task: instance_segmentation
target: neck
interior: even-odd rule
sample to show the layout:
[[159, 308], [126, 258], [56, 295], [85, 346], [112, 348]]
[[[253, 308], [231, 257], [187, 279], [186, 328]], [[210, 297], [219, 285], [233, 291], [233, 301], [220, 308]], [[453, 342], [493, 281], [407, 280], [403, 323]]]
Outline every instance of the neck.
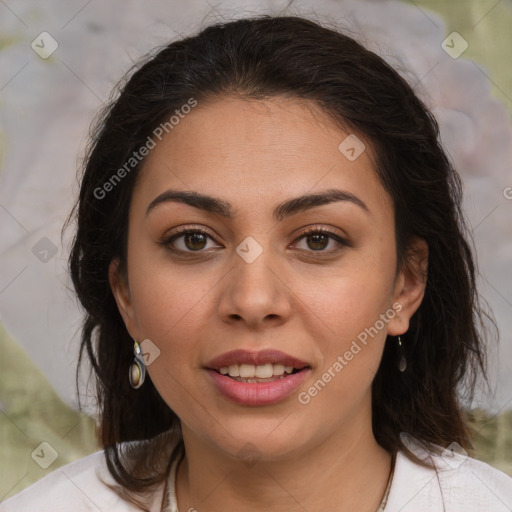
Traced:
[[269, 461], [264, 458], [252, 464], [237, 460], [217, 449], [204, 444], [187, 429], [183, 429], [186, 454], [178, 469], [176, 492], [180, 512], [194, 510], [201, 512], [230, 509], [246, 512], [269, 510], [273, 512], [318, 512], [328, 510], [357, 510], [361, 512], [376, 512], [381, 502], [388, 482], [392, 459], [391, 454], [378, 445], [371, 430], [371, 425], [365, 429], [358, 422], [349, 429], [341, 429], [330, 437], [298, 453], [298, 449], [287, 458]]

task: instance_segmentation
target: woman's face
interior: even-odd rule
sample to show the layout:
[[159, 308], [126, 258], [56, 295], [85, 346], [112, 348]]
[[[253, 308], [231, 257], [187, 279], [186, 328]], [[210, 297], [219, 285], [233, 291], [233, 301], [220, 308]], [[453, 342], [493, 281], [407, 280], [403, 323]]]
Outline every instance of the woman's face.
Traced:
[[[231, 455], [242, 454], [249, 441], [260, 457], [277, 458], [317, 446], [331, 436], [365, 436], [371, 429], [371, 384], [379, 366], [386, 336], [403, 334], [423, 295], [423, 285], [410, 272], [397, 272], [393, 205], [374, 171], [369, 143], [335, 127], [324, 114], [297, 100], [277, 98], [263, 102], [227, 99], [197, 106], [150, 151], [136, 185], [130, 207], [127, 270], [128, 284], [116, 277], [116, 261], [111, 266], [111, 284], [130, 335], [141, 343], [148, 354], [148, 373], [162, 397], [180, 418], [185, 435]], [[206, 195], [221, 204], [223, 211], [211, 199], [195, 203], [170, 199], [170, 192]], [[251, 380], [266, 379], [260, 382], [238, 382], [237, 371]], [[296, 373], [289, 375], [281, 366], [293, 366]], [[332, 192], [331, 200], [313, 199]], [[178, 234], [183, 229], [200, 233]]]

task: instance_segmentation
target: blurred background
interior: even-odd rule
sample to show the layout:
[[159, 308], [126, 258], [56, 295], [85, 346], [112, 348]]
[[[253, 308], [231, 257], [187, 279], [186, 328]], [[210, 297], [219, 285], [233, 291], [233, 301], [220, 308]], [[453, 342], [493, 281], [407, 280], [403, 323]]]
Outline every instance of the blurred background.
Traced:
[[490, 348], [490, 392], [482, 388], [466, 412], [475, 432], [475, 450], [469, 454], [512, 475], [512, 89], [512, 0], [319, 0], [311, 1], [133, 0], [47, 0], [0, 0], [0, 469], [0, 501], [11, 496], [58, 467], [100, 449], [95, 438], [95, 405], [87, 388], [87, 365], [80, 383], [84, 411], [78, 411], [75, 383], [81, 316], [67, 273], [66, 266], [71, 232], [67, 232], [61, 241], [61, 229], [77, 195], [76, 171], [83, 155], [90, 123], [115, 84], [137, 59], [154, 47], [195, 32], [213, 22], [263, 13], [301, 15], [335, 24], [386, 59], [400, 71], [437, 116], [444, 145], [464, 181], [466, 210], [479, 258], [479, 290], [494, 313], [500, 332], [500, 344]]

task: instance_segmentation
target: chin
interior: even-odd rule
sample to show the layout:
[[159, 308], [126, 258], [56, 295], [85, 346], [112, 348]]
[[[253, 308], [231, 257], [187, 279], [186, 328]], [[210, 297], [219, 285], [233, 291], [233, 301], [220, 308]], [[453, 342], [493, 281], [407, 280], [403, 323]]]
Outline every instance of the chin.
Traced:
[[215, 446], [236, 459], [244, 461], [249, 465], [258, 461], [266, 461], [270, 462], [295, 458], [308, 442], [308, 438], [303, 427], [293, 424], [291, 418], [283, 420], [286, 416], [257, 420], [250, 418], [237, 418], [234, 422], [222, 421], [222, 432], [210, 433], [209, 437]]

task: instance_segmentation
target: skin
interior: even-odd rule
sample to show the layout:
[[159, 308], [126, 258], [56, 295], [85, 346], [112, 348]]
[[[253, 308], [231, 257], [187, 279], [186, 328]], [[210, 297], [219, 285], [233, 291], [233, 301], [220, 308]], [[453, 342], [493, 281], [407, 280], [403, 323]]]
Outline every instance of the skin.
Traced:
[[[117, 260], [110, 265], [110, 283], [128, 332], [138, 342], [149, 338], [162, 352], [147, 369], [160, 394], [181, 420], [186, 453], [177, 475], [178, 509], [254, 511], [290, 511], [354, 510], [375, 512], [382, 498], [390, 471], [392, 456], [376, 443], [371, 426], [371, 384], [380, 363], [386, 336], [404, 334], [423, 297], [425, 284], [409, 266], [397, 273], [393, 204], [374, 171], [370, 143], [360, 136], [367, 149], [354, 161], [350, 161], [337, 149], [347, 134], [312, 104], [289, 98], [254, 101], [226, 98], [198, 105], [150, 152], [134, 189], [129, 218], [127, 280], [117, 273]], [[312, 372], [298, 391], [306, 391], [347, 350], [360, 333], [371, 326], [398, 301], [402, 310], [307, 404], [300, 404], [295, 393], [276, 405], [252, 407], [233, 404], [217, 392], [203, 366], [214, 357], [237, 348], [252, 350], [275, 348], [308, 362]], [[334, 202], [301, 212], [277, 222], [271, 215], [275, 206], [289, 198], [336, 188], [352, 193], [367, 205], [369, 212], [349, 201]], [[177, 202], [161, 203], [146, 216], [147, 206], [166, 189], [202, 192], [231, 203], [236, 214], [232, 220]], [[183, 225], [210, 230], [213, 238], [187, 240], [184, 236], [173, 241], [176, 248], [189, 253], [181, 256], [158, 244]], [[238, 245], [250, 235], [264, 250], [254, 262], [248, 263], [235, 252]], [[305, 227], [323, 227], [350, 241], [348, 246], [339, 245], [334, 239], [302, 238]], [[428, 250], [424, 241], [416, 240], [415, 263], [425, 270]], [[237, 453], [250, 440], [259, 460], [249, 465]]]

